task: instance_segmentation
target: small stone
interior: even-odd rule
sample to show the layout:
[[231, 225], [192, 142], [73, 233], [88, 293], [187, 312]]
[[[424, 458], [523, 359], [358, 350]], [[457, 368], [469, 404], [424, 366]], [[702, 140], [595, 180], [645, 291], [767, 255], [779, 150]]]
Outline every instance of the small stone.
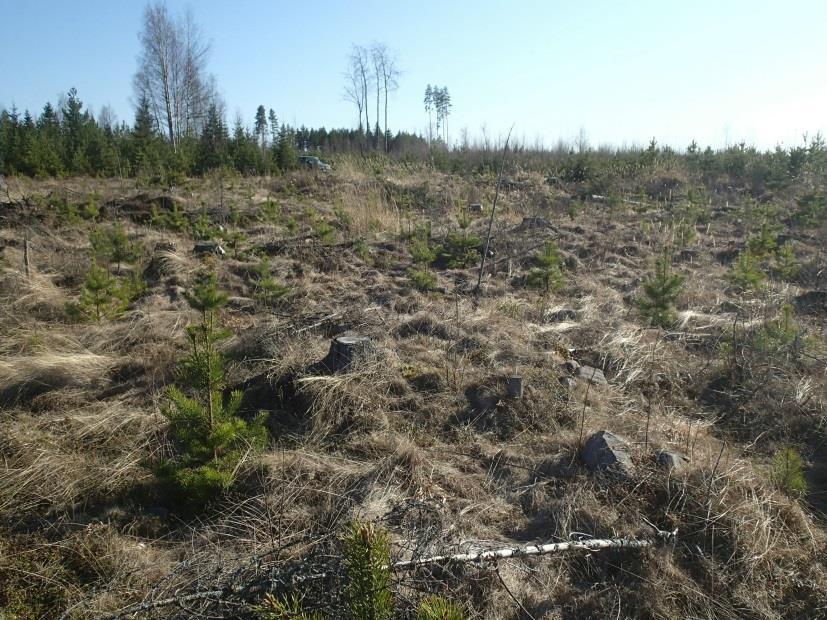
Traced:
[[232, 296], [227, 299], [227, 307], [233, 310], [251, 314], [255, 313], [256, 309], [255, 301], [250, 298], [238, 296]]
[[161, 252], [174, 252], [176, 249], [176, 243], [169, 241], [163, 241], [155, 244], [154, 248], [154, 252], [158, 253]]
[[565, 376], [559, 378], [559, 382], [565, 387], [569, 389], [573, 389], [576, 385], [576, 380], [571, 377]]
[[561, 365], [565, 370], [571, 374], [575, 373], [580, 367], [580, 363], [575, 360], [567, 360]]
[[523, 377], [520, 375], [513, 375], [508, 378], [507, 390], [508, 388], [508, 395], [512, 398], [517, 399], [521, 399], [523, 394]]
[[602, 371], [602, 370], [587, 366], [582, 366], [576, 370], [576, 376], [591, 382], [591, 383], [599, 385], [607, 385], [608, 383]]
[[674, 451], [660, 451], [657, 455], [657, 459], [658, 465], [668, 470], [678, 472], [686, 468], [690, 461], [690, 459], [681, 453]]
[[195, 243], [193, 251], [196, 255], [213, 254], [223, 256], [227, 253], [222, 246], [216, 242], [210, 241], [200, 241]]
[[578, 316], [576, 310], [567, 307], [551, 310], [545, 313], [545, 320], [549, 322], [559, 322], [576, 320]]
[[630, 453], [630, 446], [626, 440], [608, 431], [603, 430], [593, 434], [587, 440], [581, 452], [581, 458], [588, 469], [592, 471], [611, 471], [626, 476], [630, 475], [633, 469]]

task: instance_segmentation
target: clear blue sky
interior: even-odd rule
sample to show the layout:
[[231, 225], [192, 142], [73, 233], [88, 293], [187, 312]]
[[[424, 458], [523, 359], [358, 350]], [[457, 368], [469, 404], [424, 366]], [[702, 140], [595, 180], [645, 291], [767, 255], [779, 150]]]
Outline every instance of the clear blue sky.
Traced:
[[[281, 2], [244, 0], [210, 1], [188, 3], [212, 44], [210, 64], [231, 118], [240, 110], [249, 125], [260, 102], [293, 125], [355, 126], [356, 110], [342, 99], [343, 75], [350, 44], [383, 41], [396, 52], [404, 74], [390, 107], [390, 128], [422, 132], [427, 123], [421, 99], [427, 83], [449, 86], [454, 106], [449, 124], [453, 139], [463, 126], [478, 136], [483, 125], [494, 138], [515, 122], [515, 134], [531, 143], [540, 136], [546, 145], [574, 138], [582, 126], [592, 144], [646, 144], [650, 138], [682, 148], [692, 139], [715, 146], [744, 140], [759, 147], [798, 144], [804, 131], [827, 130], [827, 0], [751, 1], [704, 0], [684, 1], [539, 1], [499, 2], [491, 0], [342, 1], [322, 0]], [[0, 106], [39, 110], [47, 99], [55, 103], [58, 92], [76, 86], [82, 100], [96, 111], [109, 103], [120, 118], [132, 123], [132, 75], [135, 70], [143, 2], [128, 0], [28, 1], [0, 0]], [[182, 10], [186, 2], [167, 0], [173, 14]]]

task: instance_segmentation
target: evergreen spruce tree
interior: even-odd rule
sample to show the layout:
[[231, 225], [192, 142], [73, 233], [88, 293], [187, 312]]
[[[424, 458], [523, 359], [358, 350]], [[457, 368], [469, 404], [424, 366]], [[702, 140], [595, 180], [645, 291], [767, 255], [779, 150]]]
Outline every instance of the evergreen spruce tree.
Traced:
[[283, 171], [288, 171], [298, 168], [298, 158], [293, 143], [293, 135], [286, 126], [282, 126], [279, 135], [278, 144], [276, 150], [276, 163], [279, 169]]
[[258, 144], [263, 153], [266, 148], [267, 137], [268, 129], [268, 123], [264, 106], [263, 105], [259, 105], [256, 112], [255, 119], [255, 134], [258, 141]]

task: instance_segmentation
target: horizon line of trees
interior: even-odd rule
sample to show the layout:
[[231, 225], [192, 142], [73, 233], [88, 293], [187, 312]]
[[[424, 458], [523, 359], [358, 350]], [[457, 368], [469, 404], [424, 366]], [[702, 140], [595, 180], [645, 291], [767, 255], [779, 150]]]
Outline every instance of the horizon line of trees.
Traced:
[[[75, 88], [71, 88], [56, 106], [48, 101], [36, 118], [29, 110], [0, 109], [0, 174], [36, 176], [90, 175], [105, 176], [158, 176], [172, 172], [191, 176], [203, 174], [220, 167], [230, 167], [243, 174], [273, 174], [297, 168], [299, 153], [329, 154], [365, 152], [365, 134], [358, 129], [293, 127], [279, 122], [274, 110], [258, 106], [252, 128], [247, 127], [239, 115], [230, 126], [225, 117], [223, 107], [214, 102], [207, 107], [198, 130], [190, 129], [170, 140], [167, 126], [159, 126], [158, 117], [148, 96], [141, 96], [138, 101], [133, 124], [118, 123], [110, 109], [104, 107], [97, 116], [85, 107]], [[425, 148], [425, 140], [413, 134], [401, 132], [387, 137], [388, 152], [416, 152]]]
[[[174, 143], [159, 125], [148, 97], [139, 99], [133, 125], [116, 121], [111, 110], [103, 107], [97, 116], [86, 108], [73, 87], [56, 105], [46, 103], [37, 118], [28, 111], [0, 109], [0, 174], [39, 177], [77, 175], [166, 178], [172, 175], [198, 176], [224, 166], [246, 175], [278, 174], [298, 167], [298, 153], [311, 153], [327, 157], [346, 153], [374, 157], [378, 151], [366, 149], [364, 130], [294, 127], [279, 122], [274, 110], [259, 106], [251, 129], [239, 115], [231, 126], [226, 120], [223, 109], [214, 103], [207, 108], [200, 133], [185, 132]], [[564, 182], [592, 184], [597, 194], [601, 192], [599, 179], [610, 173], [627, 179], [653, 170], [672, 171], [682, 169], [710, 187], [723, 178], [733, 179], [742, 186], [758, 190], [780, 188], [804, 174], [823, 182], [827, 164], [827, 145], [822, 135], [805, 136], [802, 145], [761, 151], [742, 142], [722, 149], [702, 148], [694, 141], [681, 152], [652, 140], [646, 148], [593, 148], [582, 139], [572, 145], [560, 142], [551, 148], [515, 140], [508, 150], [509, 165], [551, 174]], [[432, 150], [426, 137], [403, 132], [388, 137], [387, 157], [429, 164], [445, 172], [469, 173], [495, 171], [501, 152], [501, 142], [483, 135], [482, 140], [471, 141], [466, 131], [456, 145]]]

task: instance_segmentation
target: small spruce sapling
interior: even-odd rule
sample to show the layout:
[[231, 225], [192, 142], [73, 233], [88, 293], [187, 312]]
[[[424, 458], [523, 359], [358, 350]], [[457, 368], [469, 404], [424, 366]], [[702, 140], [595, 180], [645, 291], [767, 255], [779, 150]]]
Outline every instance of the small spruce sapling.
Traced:
[[655, 326], [668, 327], [674, 324], [677, 317], [675, 303], [681, 292], [685, 281], [685, 277], [671, 272], [671, 255], [669, 251], [665, 252], [656, 260], [654, 273], [642, 284], [645, 296], [637, 298], [637, 304], [643, 316], [649, 319], [650, 323]]

